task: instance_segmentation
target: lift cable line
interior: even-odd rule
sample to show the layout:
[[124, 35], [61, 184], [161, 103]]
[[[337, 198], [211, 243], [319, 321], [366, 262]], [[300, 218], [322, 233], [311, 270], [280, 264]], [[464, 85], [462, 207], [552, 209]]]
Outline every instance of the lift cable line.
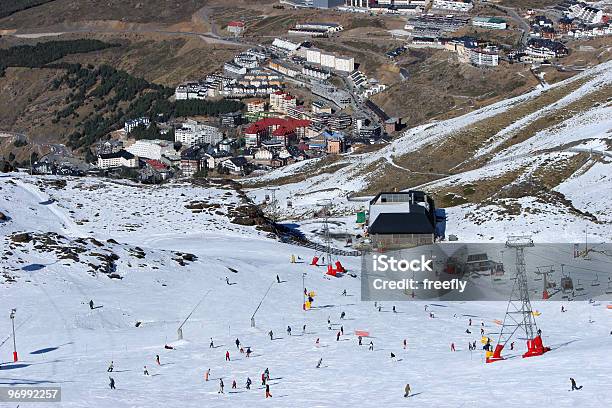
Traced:
[[185, 319], [180, 325], [177, 330], [178, 340], [182, 340], [183, 338], [183, 333], [182, 329], [184, 325], [188, 320], [203, 301], [212, 290], [208, 290]]
[[260, 307], [271, 289], [275, 282], [276, 281], [273, 281], [268, 288], [264, 295], [260, 301], [253, 314], [251, 318], [251, 327], [255, 327], [255, 316]]

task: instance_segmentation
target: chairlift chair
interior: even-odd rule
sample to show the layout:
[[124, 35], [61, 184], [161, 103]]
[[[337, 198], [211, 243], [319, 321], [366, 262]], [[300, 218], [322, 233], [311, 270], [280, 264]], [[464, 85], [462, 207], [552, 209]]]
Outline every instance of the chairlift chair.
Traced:
[[503, 263], [499, 262], [501, 263], [495, 263], [493, 266], [491, 276], [492, 276], [494, 281], [498, 281], [502, 280], [502, 276], [505, 274], [504, 267]]
[[610, 276], [608, 279], [608, 283], [607, 288], [605, 292], [607, 294], [612, 294], [612, 286], [611, 286], [612, 284]]
[[561, 278], [561, 289], [564, 291], [562, 292], [570, 291], [574, 289], [573, 281], [571, 277], [569, 276], [565, 276]]

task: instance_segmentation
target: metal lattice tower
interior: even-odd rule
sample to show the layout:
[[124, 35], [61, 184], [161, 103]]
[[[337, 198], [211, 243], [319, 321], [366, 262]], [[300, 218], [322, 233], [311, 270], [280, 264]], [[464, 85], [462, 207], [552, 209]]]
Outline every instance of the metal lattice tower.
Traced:
[[269, 187], [265, 189], [270, 193], [270, 195], [271, 199], [269, 204], [270, 210], [269, 209], [270, 218], [274, 224], [278, 221], [277, 212], [277, 206], [276, 191], [280, 189], [277, 187]]
[[331, 249], [331, 237], [329, 227], [329, 210], [330, 200], [325, 200], [318, 205], [322, 205], [322, 210], [324, 214], [324, 224], [323, 231], [324, 235], [326, 263], [328, 266], [332, 264]]
[[534, 339], [537, 328], [533, 315], [528, 290], [524, 256], [524, 248], [534, 246], [533, 240], [528, 236], [509, 236], [505, 246], [510, 248], [514, 248], [516, 252], [516, 275], [499, 338], [498, 345], [505, 346], [518, 329], [523, 329], [527, 340]]

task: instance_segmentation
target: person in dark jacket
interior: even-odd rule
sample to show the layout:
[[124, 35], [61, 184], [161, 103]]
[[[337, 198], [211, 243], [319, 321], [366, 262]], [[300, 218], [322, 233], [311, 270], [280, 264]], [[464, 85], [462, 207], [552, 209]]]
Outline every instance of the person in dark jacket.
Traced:
[[572, 378], [570, 378], [572, 389], [571, 387], [572, 392], [574, 390], [579, 390], [583, 388], [583, 386], [577, 386], [576, 381]]
[[116, 389], [115, 386], [115, 380], [111, 377], [109, 377], [110, 382], [109, 387], [110, 385], [110, 389]]
[[268, 398], [272, 397], [272, 396], [270, 392], [270, 388], [269, 384], [266, 384], [266, 392], [265, 397]]

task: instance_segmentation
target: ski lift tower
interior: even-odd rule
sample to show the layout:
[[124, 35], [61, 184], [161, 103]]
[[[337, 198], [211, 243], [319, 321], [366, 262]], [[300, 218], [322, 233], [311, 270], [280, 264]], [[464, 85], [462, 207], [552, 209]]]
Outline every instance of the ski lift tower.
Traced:
[[330, 199], [326, 200], [322, 200], [318, 205], [322, 207], [324, 218], [324, 227], [323, 231], [324, 235], [325, 251], [325, 259], [329, 270], [332, 264], [331, 255], [331, 237], [329, 227], [329, 211]]
[[523, 354], [523, 358], [541, 355], [550, 350], [548, 347], [544, 347], [542, 341], [540, 333], [536, 325], [529, 297], [524, 255], [524, 249], [528, 247], [533, 247], [534, 243], [530, 236], [510, 236], [506, 243], [506, 247], [515, 249], [516, 253], [516, 275], [503, 323], [497, 344], [492, 354], [487, 357], [486, 362], [489, 363], [505, 359], [500, 355], [503, 349], [517, 331], [517, 330], [524, 331], [527, 342], [527, 352]]
[[278, 203], [276, 197], [276, 191], [279, 190], [279, 187], [269, 187], [265, 189], [268, 191], [271, 198], [269, 203], [270, 209], [270, 217], [274, 224], [275, 223], [277, 222], [277, 205]]

